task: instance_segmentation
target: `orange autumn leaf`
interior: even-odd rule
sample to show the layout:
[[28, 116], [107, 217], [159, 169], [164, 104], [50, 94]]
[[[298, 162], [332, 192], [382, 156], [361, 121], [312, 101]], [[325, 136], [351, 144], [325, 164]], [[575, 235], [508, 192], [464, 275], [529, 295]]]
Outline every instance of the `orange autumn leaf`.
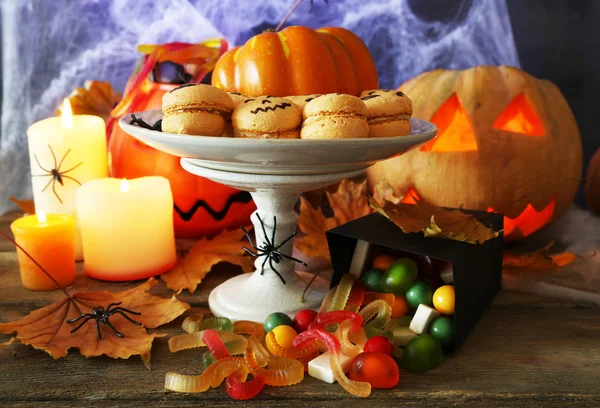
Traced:
[[478, 244], [497, 237], [500, 233], [483, 224], [476, 218], [459, 210], [449, 210], [429, 204], [414, 196], [416, 204], [394, 204], [385, 200], [382, 206], [371, 197], [369, 197], [369, 203], [371, 207], [397, 225], [406, 233], [414, 233], [423, 232], [426, 237], [440, 237], [473, 244]]
[[244, 233], [239, 229], [224, 232], [210, 239], [205, 238], [198, 241], [173, 269], [161, 276], [169, 288], [177, 291], [182, 289], [186, 289], [193, 293], [204, 277], [209, 273], [213, 266], [221, 262], [227, 262], [242, 267], [244, 272], [250, 272], [253, 268], [253, 259], [245, 255], [245, 251], [242, 250]]
[[295, 247], [307, 256], [318, 258], [329, 258], [329, 251], [325, 231], [372, 213], [366, 198], [366, 183], [356, 183], [348, 179], [341, 181], [336, 192], [332, 193], [327, 192], [327, 197], [333, 212], [333, 217], [325, 217], [323, 213], [318, 209], [314, 209], [306, 199], [301, 198], [300, 211], [298, 222], [299, 228], [304, 235], [303, 237], [295, 241]]
[[35, 214], [35, 208], [34, 201], [32, 200], [20, 200], [10, 195], [9, 199], [14, 203], [19, 206], [19, 207], [23, 212], [25, 214]]
[[[126, 359], [133, 355], [140, 355], [146, 366], [149, 361], [153, 338], [165, 336], [157, 333], [148, 333], [146, 328], [155, 328], [173, 320], [190, 308], [189, 304], [177, 300], [175, 296], [163, 298], [147, 293], [158, 281], [152, 278], [146, 282], [132, 289], [120, 293], [100, 292], [88, 292], [75, 294], [32, 312], [28, 315], [14, 322], [0, 324], [0, 332], [8, 334], [16, 332], [15, 340], [44, 351], [56, 359], [67, 355], [70, 348], [78, 348], [81, 354], [86, 357], [105, 355], [109, 357]], [[120, 302], [119, 306], [142, 314], [140, 315], [128, 315], [143, 326], [136, 326], [118, 313], [111, 315], [109, 321], [124, 337], [120, 339], [109, 326], [103, 323], [99, 323], [102, 338], [98, 339], [96, 323], [94, 319], [88, 320], [77, 332], [71, 333], [83, 320], [69, 324], [67, 320], [76, 318], [83, 313], [92, 313], [92, 309], [102, 305], [106, 309], [110, 304]]]
[[[77, 88], [70, 94], [68, 98], [72, 108], [73, 114], [85, 114], [99, 116], [106, 120], [110, 117], [110, 112], [121, 99], [121, 94], [114, 90], [108, 81], [103, 82], [94, 80], [86, 80], [83, 88]], [[62, 105], [57, 110], [57, 114], [60, 116]]]
[[554, 245], [554, 241], [544, 247], [534, 251], [523, 253], [517, 253], [505, 250], [503, 257], [503, 266], [508, 266], [520, 268], [545, 269], [557, 269], [567, 265], [579, 258], [579, 256], [570, 252], [566, 252], [555, 254], [549, 254], [550, 248]]

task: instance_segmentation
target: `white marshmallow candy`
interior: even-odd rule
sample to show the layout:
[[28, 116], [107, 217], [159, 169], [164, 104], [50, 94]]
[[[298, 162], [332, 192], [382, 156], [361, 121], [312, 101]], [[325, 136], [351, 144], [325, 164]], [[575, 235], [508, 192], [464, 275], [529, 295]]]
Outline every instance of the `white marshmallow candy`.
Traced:
[[439, 314], [436, 310], [426, 305], [420, 304], [417, 309], [413, 318], [409, 326], [410, 330], [418, 334], [421, 334], [427, 331], [429, 325]]
[[[309, 362], [308, 365], [308, 374], [312, 377], [328, 383], [333, 384], [335, 381], [333, 373], [329, 360], [330, 352], [325, 352]], [[346, 356], [342, 353], [340, 353], [340, 360], [343, 371], [346, 373], [350, 370], [350, 366], [353, 358]]]

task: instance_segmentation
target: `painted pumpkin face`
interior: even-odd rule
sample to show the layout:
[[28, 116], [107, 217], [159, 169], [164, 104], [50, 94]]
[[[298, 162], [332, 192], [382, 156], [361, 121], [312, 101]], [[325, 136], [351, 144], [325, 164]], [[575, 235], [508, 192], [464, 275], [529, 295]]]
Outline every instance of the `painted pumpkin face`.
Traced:
[[367, 172], [371, 186], [383, 179], [388, 182], [396, 195], [410, 202], [410, 196], [415, 195], [434, 205], [489, 211], [497, 210], [505, 214], [505, 239], [509, 241], [528, 236], [564, 213], [574, 198], [582, 168], [582, 153], [581, 140], [574, 117], [566, 101], [556, 86], [547, 81], [537, 79], [515, 68], [505, 67], [480, 66], [463, 71], [436, 70], [424, 73], [404, 83], [399, 89], [412, 99], [415, 117], [431, 121], [439, 127], [438, 136], [426, 144], [399, 157], [376, 164]]
[[[249, 193], [236, 190], [189, 173], [181, 167], [179, 158], [157, 150], [138, 141], [121, 130], [116, 120], [109, 143], [109, 150], [112, 176], [120, 178], [134, 178], [151, 175], [163, 176], [169, 179], [173, 193], [175, 205], [174, 212], [174, 223], [176, 236], [183, 238], [196, 238], [202, 236], [213, 235], [224, 229], [234, 228], [249, 224], [249, 218], [255, 207]], [[178, 86], [147, 82], [151, 89], [145, 105], [141, 106], [140, 110], [157, 109], [161, 107], [163, 94]]]
[[250, 39], [245, 45], [231, 49], [219, 59], [212, 75], [212, 85], [230, 92], [239, 92], [248, 96], [271, 95], [280, 96], [333, 93], [337, 92], [358, 95], [365, 89], [378, 89], [378, 80], [375, 64], [368, 49], [361, 39], [349, 30], [336, 27], [326, 27], [315, 30], [301, 26], [292, 26], [278, 32], [265, 32]]

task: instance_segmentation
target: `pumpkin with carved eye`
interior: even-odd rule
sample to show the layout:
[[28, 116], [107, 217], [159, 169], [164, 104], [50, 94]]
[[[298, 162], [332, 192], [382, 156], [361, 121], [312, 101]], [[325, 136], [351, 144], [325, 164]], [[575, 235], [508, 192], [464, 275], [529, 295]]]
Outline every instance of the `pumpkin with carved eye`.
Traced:
[[563, 214], [574, 199], [582, 169], [582, 152], [581, 139], [575, 119], [566, 101], [556, 86], [549, 81], [539, 80], [518, 69], [510, 67], [478, 66], [464, 71], [436, 70], [424, 73], [402, 84], [399, 89], [411, 98], [415, 117], [431, 121], [439, 127], [438, 136], [424, 145], [395, 158], [377, 164], [367, 171], [371, 187], [382, 180], [388, 182], [397, 197], [404, 197], [404, 202], [410, 202], [413, 194], [433, 205], [490, 211], [497, 210], [505, 214], [505, 240], [512, 241], [528, 236]]

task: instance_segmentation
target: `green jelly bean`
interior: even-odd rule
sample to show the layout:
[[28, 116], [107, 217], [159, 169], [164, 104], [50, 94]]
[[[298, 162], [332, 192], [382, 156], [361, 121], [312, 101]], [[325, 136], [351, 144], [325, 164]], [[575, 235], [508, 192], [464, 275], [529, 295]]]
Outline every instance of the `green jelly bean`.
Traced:
[[417, 281], [411, 285], [408, 289], [406, 293], [406, 300], [409, 306], [414, 309], [417, 309], [420, 304], [428, 306], [432, 306], [433, 292], [433, 288], [428, 283], [421, 281]]
[[454, 323], [452, 319], [446, 316], [440, 316], [435, 319], [431, 323], [429, 328], [429, 332], [435, 339], [439, 341], [442, 346], [446, 348], [452, 346], [454, 342]]
[[426, 333], [418, 336], [411, 340], [405, 347], [401, 365], [405, 369], [414, 373], [421, 373], [429, 370], [435, 367], [441, 363], [443, 359], [443, 353], [441, 345], [434, 337]]

